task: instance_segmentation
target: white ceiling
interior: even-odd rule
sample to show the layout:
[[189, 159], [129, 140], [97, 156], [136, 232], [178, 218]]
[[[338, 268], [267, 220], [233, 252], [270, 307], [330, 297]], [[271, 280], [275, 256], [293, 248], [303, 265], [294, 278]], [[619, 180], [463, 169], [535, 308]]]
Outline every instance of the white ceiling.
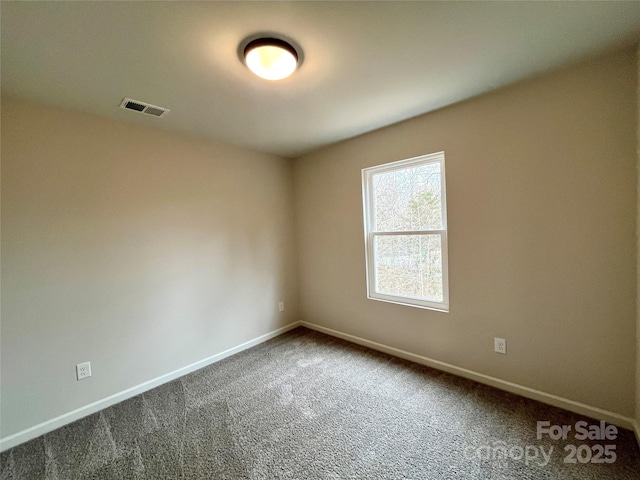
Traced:
[[[609, 51], [633, 45], [640, 41], [640, 1], [621, 2], [128, 2], [1, 2], [1, 76], [3, 93], [90, 112], [107, 117], [196, 135], [290, 157], [457, 102], [530, 76]], [[275, 32], [290, 37], [304, 49], [304, 64], [290, 79], [269, 83], [252, 75], [238, 59], [238, 44], [246, 37], [257, 32]], [[166, 118], [158, 119], [117, 108], [125, 96], [171, 109]]]

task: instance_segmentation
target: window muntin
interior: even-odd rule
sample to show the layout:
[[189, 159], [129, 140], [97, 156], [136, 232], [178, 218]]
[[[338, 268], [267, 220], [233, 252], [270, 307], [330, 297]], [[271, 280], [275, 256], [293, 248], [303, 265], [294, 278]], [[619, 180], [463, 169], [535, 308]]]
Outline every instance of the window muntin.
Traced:
[[449, 309], [444, 152], [432, 154], [368, 168], [362, 170], [364, 209], [368, 298], [445, 311]]

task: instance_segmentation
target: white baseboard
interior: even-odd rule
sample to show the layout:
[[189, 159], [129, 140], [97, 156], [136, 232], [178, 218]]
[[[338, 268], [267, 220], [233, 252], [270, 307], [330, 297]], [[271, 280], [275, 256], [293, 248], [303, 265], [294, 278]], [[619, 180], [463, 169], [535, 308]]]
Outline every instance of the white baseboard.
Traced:
[[297, 321], [234, 347], [159, 377], [74, 410], [9, 436], [0, 439], [0, 452], [8, 449], [52, 431], [77, 420], [135, 396], [197, 370], [278, 336], [294, 328], [298, 327], [301, 323]]
[[59, 416], [4, 438], [0, 439], [0, 452], [8, 449], [52, 431], [63, 426], [161, 385], [271, 339], [297, 327], [302, 326], [401, 358], [469, 379], [567, 410], [601, 420], [625, 428], [633, 430], [640, 446], [640, 426], [636, 420], [619, 414], [503, 380], [409, 352], [308, 322], [297, 321], [237, 346], [139, 385]]
[[308, 322], [300, 321], [302, 326], [379, 351], [459, 376], [506, 391], [513, 393], [573, 412], [610, 423], [627, 429], [635, 430], [640, 443], [640, 435], [637, 423], [631, 418], [609, 411], [555, 395], [493, 377], [433, 359], [395, 348], [359, 337]]

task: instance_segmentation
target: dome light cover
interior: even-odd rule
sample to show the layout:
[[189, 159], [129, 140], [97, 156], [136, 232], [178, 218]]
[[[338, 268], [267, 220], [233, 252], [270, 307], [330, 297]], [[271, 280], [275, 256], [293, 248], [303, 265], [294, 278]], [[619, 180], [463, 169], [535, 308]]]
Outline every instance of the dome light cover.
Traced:
[[255, 74], [260, 77], [267, 80], [280, 80], [288, 77], [295, 71], [298, 65], [299, 56], [295, 48], [286, 41], [274, 38], [259, 38], [248, 43], [244, 49], [244, 55], [245, 63], [250, 70]]

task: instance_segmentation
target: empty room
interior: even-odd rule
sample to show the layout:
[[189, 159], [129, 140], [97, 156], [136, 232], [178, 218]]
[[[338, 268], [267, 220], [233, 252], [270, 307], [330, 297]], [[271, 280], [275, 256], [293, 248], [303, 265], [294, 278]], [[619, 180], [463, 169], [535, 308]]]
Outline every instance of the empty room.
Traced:
[[639, 167], [640, 163], [640, 2], [220, 1], [123, 2], [1, 1], [0, 5], [1, 117], [0, 479], [497, 479], [640, 479]]

